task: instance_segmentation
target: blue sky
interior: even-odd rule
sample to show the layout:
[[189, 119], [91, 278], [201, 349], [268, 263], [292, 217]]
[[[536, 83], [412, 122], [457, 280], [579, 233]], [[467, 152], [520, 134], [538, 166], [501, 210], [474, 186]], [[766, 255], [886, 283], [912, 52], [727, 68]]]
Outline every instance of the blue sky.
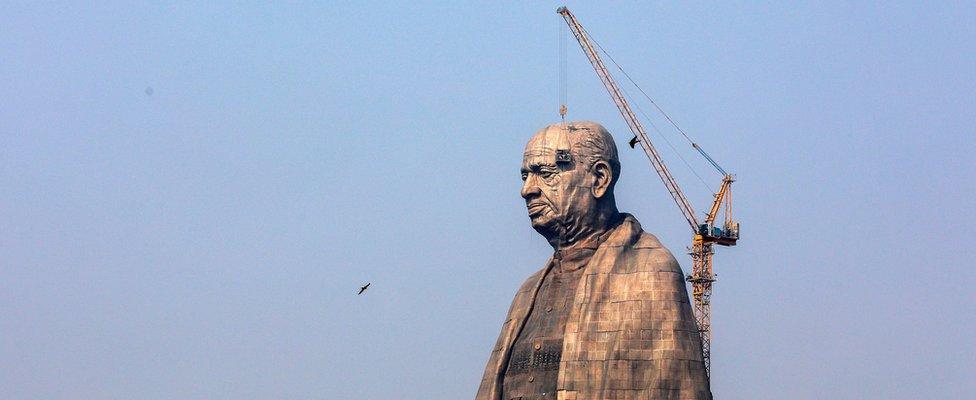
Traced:
[[[12, 399], [269, 399], [471, 399], [512, 295], [524, 278], [543, 265], [551, 250], [531, 228], [519, 193], [521, 148], [532, 132], [557, 120], [558, 3], [244, 4], [6, 3], [0, 16], [0, 371], [0, 397]], [[714, 302], [713, 390], [719, 399], [965, 398], [976, 389], [973, 249], [976, 128], [976, 8], [972, 3], [568, 3], [581, 22], [674, 119], [737, 177], [734, 211], [743, 228], [740, 245], [717, 253]], [[630, 133], [572, 38], [567, 58], [569, 118], [602, 121], [614, 134], [623, 153], [617, 203], [672, 249], [687, 272], [688, 227], [642, 153], [625, 148]], [[658, 148], [697, 209], [704, 210], [711, 195], [677, 156], [685, 157], [713, 187], [720, 181], [674, 131], [665, 131], [677, 152], [659, 140]], [[373, 283], [366, 295], [354, 295], [364, 282]]]

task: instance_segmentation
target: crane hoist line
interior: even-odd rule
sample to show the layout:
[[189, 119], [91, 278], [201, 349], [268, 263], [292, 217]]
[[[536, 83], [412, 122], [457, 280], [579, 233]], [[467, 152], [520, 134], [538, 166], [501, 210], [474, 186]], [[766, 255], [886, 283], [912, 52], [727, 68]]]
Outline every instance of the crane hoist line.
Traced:
[[[557, 13], [563, 17], [634, 136], [629, 143], [632, 149], [638, 142], [673, 199], [692, 229], [693, 238], [689, 253], [693, 261], [692, 273], [685, 278], [691, 283], [694, 302], [695, 316], [702, 343], [702, 350], [706, 371], [710, 376], [711, 324], [710, 300], [715, 279], [712, 258], [714, 251], [712, 245], [735, 246], [739, 237], [739, 224], [732, 219], [732, 204], [731, 185], [735, 179], [734, 175], [728, 173], [678, 126], [630, 77], [596, 42], [592, 40], [573, 14], [565, 6], [557, 9]], [[646, 132], [597, 52], [598, 47], [625, 76], [692, 145], [723, 177], [719, 191], [715, 193], [711, 208], [703, 221], [699, 222], [691, 205], [650, 140]], [[715, 226], [715, 221], [723, 205], [725, 209], [724, 223], [720, 226]], [[561, 114], [565, 115], [565, 104], [561, 108]]]

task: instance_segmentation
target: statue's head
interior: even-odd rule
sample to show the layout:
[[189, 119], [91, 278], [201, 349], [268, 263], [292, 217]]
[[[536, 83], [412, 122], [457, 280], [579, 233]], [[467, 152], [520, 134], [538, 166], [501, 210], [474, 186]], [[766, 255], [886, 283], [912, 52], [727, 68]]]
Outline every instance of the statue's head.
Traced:
[[521, 171], [523, 182], [521, 196], [525, 199], [533, 228], [545, 237], [554, 247], [572, 243], [606, 227], [618, 215], [612, 191], [621, 171], [615, 144], [612, 137], [604, 127], [588, 120], [549, 125], [540, 130], [530, 139], [525, 148]]

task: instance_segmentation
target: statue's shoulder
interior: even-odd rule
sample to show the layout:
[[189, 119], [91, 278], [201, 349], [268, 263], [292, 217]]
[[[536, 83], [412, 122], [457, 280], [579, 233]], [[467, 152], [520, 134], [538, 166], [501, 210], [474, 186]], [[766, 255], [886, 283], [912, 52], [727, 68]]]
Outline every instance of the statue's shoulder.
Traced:
[[548, 267], [548, 261], [546, 265], [540, 269], [536, 271], [528, 277], [526, 279], [522, 284], [519, 289], [519, 293], [525, 293], [533, 291], [538, 282], [544, 275]]
[[[661, 244], [653, 235], [647, 234], [648, 238], [646, 242], [635, 245], [634, 251], [640, 252], [640, 256], [636, 258], [640, 259], [640, 265], [639, 270], [661, 272], [668, 272], [677, 273], [683, 275], [681, 268], [677, 260], [669, 250]], [[647, 247], [637, 247], [644, 244]]]
[[611, 247], [621, 247], [629, 249], [658, 249], [667, 251], [655, 235], [648, 232], [644, 231], [639, 221], [632, 215], [624, 213], [620, 224], [615, 228], [606, 242], [606, 246]]
[[633, 247], [639, 249], [659, 249], [664, 251], [668, 251], [661, 243], [658, 238], [654, 235], [648, 232], [641, 230], [637, 236], [637, 239]]
[[664, 246], [656, 236], [639, 228], [639, 224], [633, 233], [631, 244], [630, 246], [626, 246], [622, 249], [624, 253], [629, 253], [626, 259], [630, 261], [627, 265], [619, 265], [618, 269], [622, 268], [634, 272], [638, 271], [671, 272], [682, 274], [682, 271], [678, 262], [669, 249]]
[[656, 236], [644, 230], [638, 220], [633, 216], [629, 214], [623, 214], [623, 219], [619, 226], [616, 228], [607, 242], [608, 246], [615, 247], [623, 247], [629, 250], [638, 250], [650, 253], [665, 253], [670, 254], [670, 252], [659, 240]]

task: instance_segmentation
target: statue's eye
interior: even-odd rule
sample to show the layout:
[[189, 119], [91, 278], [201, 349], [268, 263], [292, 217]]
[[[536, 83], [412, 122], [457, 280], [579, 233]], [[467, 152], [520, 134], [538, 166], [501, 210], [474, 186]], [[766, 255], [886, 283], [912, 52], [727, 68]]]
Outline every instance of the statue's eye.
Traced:
[[522, 181], [526, 181], [528, 177], [528, 172], [523, 172], [525, 171], [521, 172], [521, 177]]
[[558, 173], [558, 169], [550, 167], [545, 166], [536, 171], [536, 172], [542, 179], [548, 182], [555, 177]]

